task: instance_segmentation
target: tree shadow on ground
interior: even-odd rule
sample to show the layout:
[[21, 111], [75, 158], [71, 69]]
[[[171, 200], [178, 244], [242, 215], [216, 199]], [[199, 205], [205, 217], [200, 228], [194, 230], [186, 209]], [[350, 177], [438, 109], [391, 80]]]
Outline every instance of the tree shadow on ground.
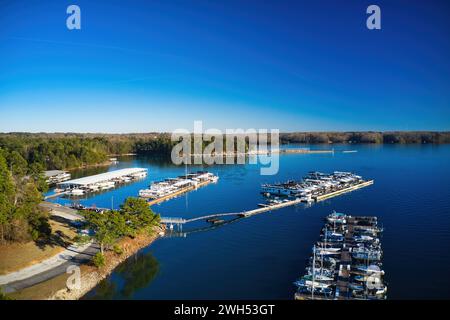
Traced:
[[[66, 248], [72, 244], [73, 239], [60, 230], [56, 230], [56, 231], [47, 236], [38, 238], [34, 243], [43, 251], [47, 246], [54, 247], [58, 246]], [[68, 228], [76, 232], [76, 228], [70, 225], [70, 220], [60, 217], [56, 216], [52, 216], [50, 219], [59, 223], [66, 224]]]

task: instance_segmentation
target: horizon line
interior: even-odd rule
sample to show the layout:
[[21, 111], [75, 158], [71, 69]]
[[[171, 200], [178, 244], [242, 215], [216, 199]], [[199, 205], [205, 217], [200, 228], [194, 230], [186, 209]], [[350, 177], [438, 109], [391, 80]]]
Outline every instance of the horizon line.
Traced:
[[[65, 132], [57, 131], [52, 132], [38, 131], [34, 132], [30, 131], [10, 131], [8, 132], [0, 132], [0, 135], [17, 134], [36, 134], [34, 135], [43, 134], [69, 134], [80, 135], [84, 134], [97, 135], [134, 135], [157, 134], [170, 134], [174, 131], [157, 131], [135, 132], [77, 132], [69, 131]], [[407, 133], [450, 133], [450, 130], [331, 130], [319, 131], [321, 130], [313, 131], [281, 131], [280, 129], [279, 134], [302, 133], [398, 133], [402, 132]], [[276, 129], [268, 129], [268, 134], [272, 130], [278, 130]], [[237, 128], [232, 129], [237, 131]], [[249, 130], [245, 129], [239, 128], [243, 130]], [[193, 134], [195, 132], [189, 131]]]

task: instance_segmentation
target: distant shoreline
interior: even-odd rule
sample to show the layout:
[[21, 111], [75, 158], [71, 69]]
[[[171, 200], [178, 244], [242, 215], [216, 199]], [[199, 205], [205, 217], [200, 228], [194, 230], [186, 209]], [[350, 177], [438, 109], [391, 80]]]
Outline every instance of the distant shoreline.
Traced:
[[[442, 131], [424, 130], [422, 131], [326, 131], [282, 132], [279, 134], [280, 144], [291, 144], [295, 143], [304, 144], [450, 144], [450, 131]], [[91, 139], [97, 138], [114, 143], [117, 142], [130, 145], [121, 152], [111, 152], [109, 156], [135, 155], [145, 153], [146, 149], [142, 149], [135, 143], [152, 143], [159, 140], [164, 144], [170, 145], [171, 132], [125, 133], [39, 133], [16, 132], [0, 133], [0, 147], [1, 145], [1, 139], [5, 139], [13, 137], [25, 138], [56, 139], [78, 138]]]

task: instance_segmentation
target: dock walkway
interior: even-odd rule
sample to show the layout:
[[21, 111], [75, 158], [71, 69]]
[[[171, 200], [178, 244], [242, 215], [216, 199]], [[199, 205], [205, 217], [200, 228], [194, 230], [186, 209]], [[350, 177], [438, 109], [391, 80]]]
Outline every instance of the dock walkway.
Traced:
[[[246, 211], [239, 212], [233, 213], [224, 213], [210, 214], [189, 219], [166, 217], [161, 217], [161, 222], [168, 224], [184, 224], [200, 220], [213, 218], [227, 216], [233, 216], [248, 217], [265, 212], [277, 210], [282, 208], [291, 206], [296, 205], [302, 202], [301, 199], [297, 198], [293, 200], [290, 200], [275, 204], [270, 204], [262, 206], [258, 208]], [[374, 183], [374, 179], [369, 181], [366, 181], [356, 185], [323, 195], [314, 197], [315, 202], [321, 201], [327, 199], [371, 185]], [[155, 200], [149, 202], [149, 206], [150, 205], [161, 202], [167, 200], [187, 191], [192, 190], [192, 187], [188, 187], [174, 194], [169, 195], [166, 197]], [[202, 185], [210, 183], [209, 181], [205, 181]]]
[[301, 199], [296, 199], [272, 205], [267, 205], [267, 206], [251, 210], [239, 212], [231, 213], [219, 213], [206, 215], [192, 218], [188, 219], [168, 217], [161, 217], [161, 222], [168, 224], [184, 224], [200, 220], [204, 220], [213, 218], [229, 216], [248, 217], [265, 212], [275, 210], [294, 205], [301, 203]]
[[346, 188], [322, 195], [313, 197], [313, 199], [317, 202], [325, 200], [342, 194], [346, 193], [365, 187], [373, 184], [375, 180], [369, 180], [350, 187]]

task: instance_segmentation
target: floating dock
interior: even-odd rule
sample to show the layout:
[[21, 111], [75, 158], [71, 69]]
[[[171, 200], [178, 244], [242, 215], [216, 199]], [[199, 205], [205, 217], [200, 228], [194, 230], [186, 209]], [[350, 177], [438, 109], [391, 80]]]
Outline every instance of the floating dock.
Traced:
[[324, 195], [314, 196], [313, 199], [317, 202], [322, 201], [339, 195], [353, 191], [364, 187], [372, 185], [374, 182], [374, 180], [370, 180], [342, 189], [334, 192], [323, 194]]
[[127, 168], [99, 174], [61, 182], [57, 183], [57, 187], [60, 191], [46, 197], [45, 199], [53, 198], [64, 195], [79, 196], [100, 191], [111, 189], [121, 184], [134, 181], [143, 178], [147, 176], [147, 168]]
[[248, 217], [265, 212], [270, 211], [277, 210], [282, 208], [302, 203], [301, 199], [293, 199], [295, 200], [290, 200], [275, 204], [266, 205], [266, 206], [251, 210], [240, 213], [237, 215], [244, 217]]
[[299, 288], [294, 297], [297, 300], [382, 300], [387, 298], [387, 286], [384, 282], [384, 272], [381, 268], [382, 250], [379, 236], [384, 229], [378, 227], [377, 217], [353, 216], [333, 212], [326, 218], [327, 222], [321, 232], [321, 240], [313, 247], [313, 255], [309, 260], [306, 275], [295, 283]]
[[207, 181], [199, 182], [196, 186], [192, 185], [184, 188], [179, 188], [181, 189], [175, 192], [159, 198], [150, 200], [147, 202], [149, 206], [155, 205], [176, 197], [183, 194], [193, 190], [195, 190], [199, 188], [207, 185], [213, 182], [208, 180]]
[[54, 185], [61, 182], [69, 180], [71, 178], [71, 174], [69, 172], [62, 170], [47, 170], [49, 171], [44, 171], [44, 176], [46, 179], [46, 183], [49, 185]]
[[[328, 150], [322, 150], [318, 149], [314, 150], [306, 149], [280, 149], [278, 153], [283, 154], [334, 154], [334, 149]], [[272, 152], [275, 153], [277, 152]]]

